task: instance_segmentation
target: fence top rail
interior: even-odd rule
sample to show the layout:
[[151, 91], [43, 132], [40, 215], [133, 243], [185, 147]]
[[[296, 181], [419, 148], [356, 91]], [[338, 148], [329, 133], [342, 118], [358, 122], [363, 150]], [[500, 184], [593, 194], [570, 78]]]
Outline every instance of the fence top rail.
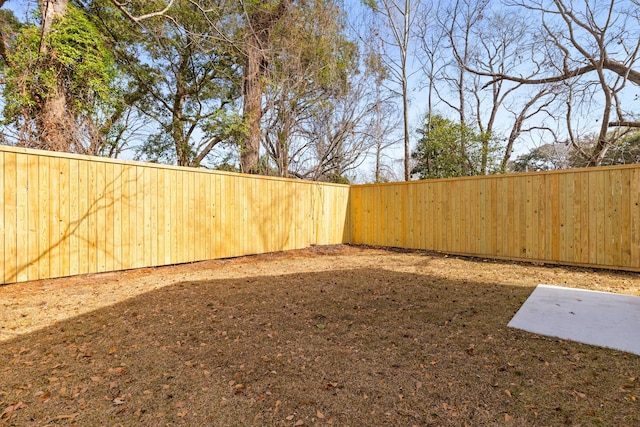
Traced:
[[462, 176], [458, 177], [407, 181], [399, 181], [380, 183], [355, 184], [350, 187], [372, 187], [389, 186], [411, 184], [437, 183], [454, 181], [477, 180], [513, 178], [517, 178], [531, 176], [542, 176], [563, 174], [586, 173], [600, 171], [640, 169], [640, 164], [627, 164], [620, 165], [593, 167], [574, 168], [558, 170], [531, 172], [520, 172], [500, 174], [469, 176]]
[[115, 159], [103, 157], [52, 151], [21, 147], [8, 146], [0, 144], [0, 152], [34, 155], [45, 157], [61, 158], [97, 162], [117, 164], [131, 166], [173, 170], [185, 172], [192, 172], [235, 177], [250, 179], [256, 179], [291, 182], [300, 184], [315, 185], [322, 185], [338, 187], [351, 187], [347, 184], [341, 184], [335, 183], [269, 176], [248, 174], [200, 168], [178, 166], [129, 160]]

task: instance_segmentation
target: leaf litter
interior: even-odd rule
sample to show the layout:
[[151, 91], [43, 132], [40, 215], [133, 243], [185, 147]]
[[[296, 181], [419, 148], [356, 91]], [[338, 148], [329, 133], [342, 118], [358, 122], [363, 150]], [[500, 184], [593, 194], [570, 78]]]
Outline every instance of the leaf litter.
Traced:
[[395, 251], [372, 248], [336, 246], [241, 258], [45, 281], [0, 287], [0, 306], [13, 308], [1, 312], [0, 373], [0, 425], [140, 425], [163, 424], [192, 425], [523, 425], [639, 425], [639, 356], [525, 333], [504, 326], [539, 282], [640, 295], [640, 278], [636, 274], [467, 259], [417, 251]]

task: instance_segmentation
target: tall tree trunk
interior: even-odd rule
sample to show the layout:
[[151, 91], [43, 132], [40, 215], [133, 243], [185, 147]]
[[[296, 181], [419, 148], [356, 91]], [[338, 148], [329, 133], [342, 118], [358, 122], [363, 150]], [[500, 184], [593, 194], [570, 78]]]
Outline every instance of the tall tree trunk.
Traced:
[[[43, 101], [40, 117], [37, 123], [40, 143], [39, 144], [40, 148], [58, 151], [71, 151], [71, 139], [69, 133], [69, 117], [66, 110], [67, 104], [65, 87], [65, 83], [62, 76], [58, 73], [58, 79], [55, 91]], [[42, 14], [41, 29], [42, 33], [41, 37], [40, 54], [44, 56], [48, 53], [47, 38], [51, 31], [53, 22], [56, 18], [60, 18], [64, 16], [66, 12], [69, 0], [43, 0], [39, 1]]]
[[406, 76], [406, 69], [403, 65], [402, 95], [403, 101], [403, 113], [404, 147], [404, 175], [405, 181], [410, 181], [410, 140], [408, 102], [408, 84]]
[[246, 62], [244, 70], [244, 94], [243, 115], [247, 129], [247, 133], [244, 138], [241, 148], [241, 170], [245, 173], [256, 173], [259, 159], [259, 150], [261, 138], [261, 126], [262, 110], [261, 106], [263, 90], [262, 83], [262, 74], [261, 69], [263, 57], [263, 52], [259, 45], [258, 35], [252, 33], [249, 38], [253, 39], [246, 45]]
[[245, 50], [245, 66], [243, 76], [243, 94], [244, 98], [243, 115], [247, 130], [241, 145], [241, 168], [244, 173], [256, 173], [258, 164], [261, 138], [261, 130], [263, 83], [262, 79], [267, 61], [267, 50], [269, 42], [270, 32], [285, 14], [294, 0], [279, 0], [275, 7], [272, 1], [262, 0], [251, 6], [244, 4], [249, 10], [247, 14], [247, 30]]

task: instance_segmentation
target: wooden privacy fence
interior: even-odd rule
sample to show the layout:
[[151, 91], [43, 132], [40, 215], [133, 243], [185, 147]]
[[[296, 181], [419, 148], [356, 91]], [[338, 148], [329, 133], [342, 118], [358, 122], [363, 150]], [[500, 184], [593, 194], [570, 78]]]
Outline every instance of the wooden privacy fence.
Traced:
[[130, 162], [0, 146], [0, 283], [5, 283], [228, 257], [308, 247], [313, 244], [351, 243], [434, 250], [455, 254], [640, 271], [640, 165], [399, 183], [347, 186]]
[[349, 187], [345, 186], [130, 162], [0, 146], [0, 283], [6, 283], [142, 267], [163, 265], [308, 247], [313, 244], [334, 244], [350, 241], [346, 224]]
[[350, 206], [353, 243], [434, 250], [448, 253], [496, 258], [545, 262], [640, 271], [640, 165], [624, 166], [567, 170], [542, 173], [534, 173], [356, 186], [351, 187]]

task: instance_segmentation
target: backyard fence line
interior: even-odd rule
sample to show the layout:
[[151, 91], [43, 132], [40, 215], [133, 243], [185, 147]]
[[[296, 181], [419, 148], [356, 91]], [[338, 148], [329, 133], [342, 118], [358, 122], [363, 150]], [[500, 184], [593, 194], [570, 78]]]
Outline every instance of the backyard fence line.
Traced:
[[540, 173], [515, 174], [370, 185], [351, 186], [350, 215], [353, 243], [440, 251], [446, 253], [492, 258], [541, 262], [636, 271], [640, 271], [640, 165], [577, 169]]
[[0, 283], [6, 283], [189, 262], [303, 248], [315, 245], [350, 243], [431, 250], [453, 254], [640, 271], [640, 165], [579, 169], [563, 171], [350, 186], [194, 169], [0, 146]]
[[165, 265], [302, 248], [313, 245], [338, 244], [350, 241], [347, 217], [349, 186], [167, 166], [1, 146], [0, 157], [0, 283], [8, 283], [135, 268]]

